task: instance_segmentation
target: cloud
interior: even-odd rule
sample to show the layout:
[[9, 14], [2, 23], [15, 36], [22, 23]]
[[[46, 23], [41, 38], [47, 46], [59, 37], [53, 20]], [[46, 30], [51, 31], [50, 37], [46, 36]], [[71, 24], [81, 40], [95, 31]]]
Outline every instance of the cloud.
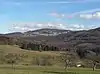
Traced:
[[49, 15], [58, 19], [66, 18], [71, 19], [73, 18], [72, 14], [67, 14], [63, 13], [51, 12], [53, 13], [49, 13]]
[[79, 29], [84, 29], [84, 25], [78, 24], [74, 24], [73, 27]]
[[49, 15], [57, 18], [62, 18], [66, 17], [66, 14], [63, 13], [61, 14], [54, 12], [50, 13], [49, 14]]
[[63, 4], [68, 3], [72, 3], [74, 2], [64, 1], [57, 1], [59, 2], [55, 1], [56, 2], [53, 1], [51, 2], [47, 2], [45, 3], [57, 4]]
[[87, 10], [83, 11], [75, 12], [71, 14], [66, 14], [68, 13], [64, 14], [66, 13], [58, 13], [56, 12], [48, 14], [50, 15], [57, 18], [66, 18], [71, 19], [72, 18], [76, 18], [89, 19], [87, 20], [92, 19], [100, 19], [100, 8], [95, 9]]
[[0, 0], [0, 3], [10, 5], [14, 5], [19, 6], [24, 4], [27, 5], [33, 4], [31, 5], [36, 4], [69, 4], [76, 3], [74, 4], [79, 3], [87, 3], [94, 2], [92, 3], [96, 2], [100, 2], [100, 0], [58, 0], [60, 1], [54, 0], [39, 0], [41, 1], [35, 0], [37, 1], [31, 0]]
[[76, 14], [85, 13], [83, 14], [87, 13], [91, 13], [95, 12], [100, 11], [100, 8], [95, 8], [97, 9], [93, 9], [81, 11], [73, 13], [73, 15], [78, 15]]
[[73, 24], [67, 28], [70, 30], [75, 30], [73, 31], [82, 30], [86, 30], [88, 28], [85, 28], [85, 26], [81, 24]]
[[65, 0], [67, 1], [61, 0], [63, 1], [58, 1], [46, 2], [47, 3], [59, 4], [63, 4], [76, 3], [81, 3], [94, 2], [100, 2], [100, 0]]
[[21, 1], [17, 0], [19, 1], [15, 0], [2, 0], [4, 1], [0, 1], [1, 3], [6, 4], [13, 4], [17, 5], [24, 4], [62, 4], [69, 3], [67, 4], [72, 3], [76, 3], [85, 1], [83, 0], [70, 0], [72, 1], [68, 0], [69, 1], [65, 0], [58, 1], [54, 0], [46, 0], [48, 1], [42, 0], [38, 1], [38, 0], [37, 1], [31, 0], [19, 0]]
[[21, 6], [25, 3], [20, 2], [16, 2], [10, 1], [0, 1], [3, 5], [10, 5], [17, 6]]
[[92, 19], [93, 17], [93, 15], [91, 14], [80, 14], [80, 18], [88, 19]]
[[100, 19], [100, 11], [98, 12], [85, 14], [80, 14], [80, 18], [89, 19]]
[[89, 28], [85, 28], [88, 26], [85, 27], [84, 25], [80, 24], [71, 24], [59, 23], [51, 22], [43, 23], [31, 22], [28, 22], [24, 23], [18, 23], [11, 25], [10, 30], [9, 28], [10, 32], [26, 32], [27, 31], [40, 29], [45, 28], [57, 29], [61, 29], [72, 30], [85, 30], [90, 28], [88, 27]]
[[49, 28], [62, 29], [66, 29], [66, 26], [64, 24], [58, 23], [51, 23], [47, 22], [49, 23], [18, 23], [11, 25], [10, 31], [18, 31], [25, 32], [26, 31], [39, 29], [44, 28]]
[[76, 12], [70, 15], [70, 16], [82, 18], [87, 19], [100, 19], [100, 8], [96, 8], [98, 9], [93, 9], [84, 11]]

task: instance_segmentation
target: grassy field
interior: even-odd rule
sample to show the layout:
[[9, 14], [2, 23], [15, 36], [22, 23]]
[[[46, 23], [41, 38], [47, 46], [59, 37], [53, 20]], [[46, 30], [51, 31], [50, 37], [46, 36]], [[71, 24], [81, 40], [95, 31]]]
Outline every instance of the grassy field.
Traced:
[[90, 69], [86, 68], [88, 69], [84, 68], [86, 69], [80, 68], [71, 68], [67, 70], [69, 71], [65, 71], [63, 68], [57, 67], [49, 67], [45, 66], [47, 67], [43, 67], [33, 66], [35, 67], [27, 66], [16, 66], [15, 69], [11, 69], [13, 68], [10, 66], [6, 66], [8, 65], [4, 66], [0, 66], [0, 74], [100, 74], [100, 70], [92, 71], [92, 69]]
[[31, 51], [22, 49], [17, 46], [4, 45], [0, 45], [0, 50], [3, 50], [3, 52], [8, 53], [13, 53], [22, 54], [26, 54], [30, 56], [30, 57], [36, 55], [40, 56], [38, 55], [42, 56], [43, 55], [44, 56], [45, 55], [58, 56], [60, 53], [57, 51], [45, 51], [41, 52], [37, 51]]
[[58, 60], [60, 59], [58, 58], [57, 58], [60, 54], [62, 52], [54, 51], [45, 51], [41, 52], [37, 51], [31, 51], [22, 49], [17, 46], [4, 45], [0, 45], [0, 52], [2, 50], [4, 55], [7, 54], [11, 53], [16, 54], [23, 56], [25, 57], [22, 57], [22, 58], [21, 62], [20, 60], [18, 64], [27, 64], [36, 63], [37, 62], [36, 58], [39, 58], [37, 59], [44, 57], [53, 57], [54, 60], [49, 62], [53, 63], [54, 65], [58, 65], [59, 64]]
[[58, 52], [54, 51], [56, 52], [48, 51], [49, 52], [45, 51], [41, 52], [35, 51], [31, 51], [25, 50], [18, 48], [18, 46], [1, 45], [0, 46], [0, 50], [2, 50], [4, 54], [12, 53], [19, 54], [27, 56], [28, 57], [23, 57], [22, 61], [18, 63], [18, 64], [13, 67], [16, 69], [12, 69], [12, 65], [4, 64], [6, 63], [0, 64], [0, 74], [100, 74], [100, 70], [98, 69], [95, 70], [97, 71], [91, 71], [93, 70], [89, 68], [85, 69], [87, 68], [82, 69], [84, 68], [69, 68], [67, 72], [65, 71], [63, 66], [62, 65], [61, 63], [60, 66], [58, 66], [59, 62], [58, 63], [58, 58], [54, 58], [55, 62], [54, 60], [53, 63], [55, 65], [51, 66], [44, 66], [30, 65], [32, 64], [25, 66], [27, 65], [22, 65], [25, 64], [31, 63], [33, 57], [49, 56], [51, 56], [55, 57], [59, 56], [61, 52]]

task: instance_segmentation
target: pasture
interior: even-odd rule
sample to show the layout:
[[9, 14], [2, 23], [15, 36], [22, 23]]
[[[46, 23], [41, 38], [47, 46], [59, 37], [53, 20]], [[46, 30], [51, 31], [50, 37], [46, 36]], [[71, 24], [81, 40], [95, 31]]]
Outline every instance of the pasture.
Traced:
[[[65, 71], [64, 66], [63, 62], [60, 61], [62, 60], [59, 61], [60, 58], [57, 56], [59, 56], [61, 52], [54, 51], [56, 52], [50, 51], [45, 51], [41, 52], [35, 51], [30, 51], [21, 49], [17, 46], [4, 45], [0, 45], [0, 59], [1, 57], [0, 61], [3, 61], [1, 62], [0, 63], [0, 74], [100, 74], [100, 70], [98, 69], [97, 69], [94, 71], [92, 71], [92, 68], [68, 68], [68, 70], [66, 70]], [[9, 58], [5, 58], [4, 55], [10, 54], [8, 53], [13, 53], [18, 55], [19, 58], [22, 58], [16, 62], [18, 63], [13, 64], [13, 67], [12, 64], [6, 63], [9, 62], [10, 59]], [[41, 65], [38, 65], [37, 61], [38, 62], [39, 62], [39, 60]], [[45, 63], [49, 63], [50, 64], [46, 64], [44, 67], [44, 65]], [[52, 57], [53, 57], [53, 60], [49, 58]], [[13, 58], [12, 56], [9, 57]], [[5, 59], [4, 61], [2, 60]], [[42, 61], [41, 59], [42, 57]], [[42, 64], [43, 66], [41, 66]], [[48, 58], [45, 58], [46, 57]]]
[[13, 70], [12, 68], [9, 64], [9, 66], [7, 65], [3, 65], [1, 66], [0, 67], [0, 74], [100, 74], [100, 70], [98, 68], [96, 71], [92, 71], [92, 69], [88, 68], [69, 68], [68, 71], [65, 71], [63, 68], [59, 67], [52, 67], [44, 66], [46, 67], [38, 66], [33, 66], [35, 67], [29, 66], [15, 66], [15, 67]]

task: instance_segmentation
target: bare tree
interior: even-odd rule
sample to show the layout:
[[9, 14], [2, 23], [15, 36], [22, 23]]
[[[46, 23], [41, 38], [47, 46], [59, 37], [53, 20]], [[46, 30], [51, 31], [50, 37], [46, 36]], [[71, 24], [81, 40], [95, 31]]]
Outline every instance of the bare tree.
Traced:
[[97, 63], [100, 63], [100, 55], [97, 55], [95, 52], [91, 51], [87, 51], [88, 53], [86, 56], [86, 58], [92, 61], [93, 67], [92, 65], [93, 71], [97, 68], [96, 67]]
[[68, 52], [61, 53], [61, 58], [65, 64], [65, 70], [69, 69], [67, 68], [71, 66], [72, 60], [73, 62], [76, 58], [76, 54], [72, 52], [66, 51]]

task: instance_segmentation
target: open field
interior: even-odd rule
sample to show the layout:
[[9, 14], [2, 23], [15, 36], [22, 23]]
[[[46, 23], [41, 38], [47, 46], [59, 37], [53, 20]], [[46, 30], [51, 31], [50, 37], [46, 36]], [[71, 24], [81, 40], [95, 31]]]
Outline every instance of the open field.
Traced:
[[40, 67], [36, 66], [32, 67], [28, 66], [16, 66], [15, 69], [11, 69], [13, 68], [10, 66], [6, 66], [8, 65], [4, 66], [0, 66], [0, 74], [100, 74], [100, 70], [92, 71], [92, 69], [87, 69], [89, 68], [85, 69], [87, 68], [82, 69], [84, 68], [73, 68], [67, 70], [69, 71], [65, 71], [63, 68], [55, 67], [46, 67], [48, 66], [44, 67]]
[[6, 53], [13, 53], [26, 54], [31, 56], [36, 55], [50, 55], [55, 56], [61, 54], [57, 51], [45, 51], [41, 52], [37, 51], [31, 51], [22, 49], [17, 46], [5, 45], [0, 45], [0, 50], [2, 50]]
[[[63, 67], [61, 63], [59, 66], [59, 61], [58, 63], [59, 58], [55, 58], [60, 55], [60, 52], [54, 51], [56, 52], [48, 51], [49, 52], [45, 51], [41, 52], [35, 51], [31, 51], [25, 50], [18, 48], [18, 46], [1, 45], [0, 45], [0, 50], [4, 51], [3, 52], [3, 54], [13, 53], [16, 54], [20, 54], [28, 57], [23, 57], [21, 61], [20, 61], [15, 65], [12, 67], [12, 65], [4, 63], [2, 64], [0, 64], [0, 74], [100, 74], [100, 70], [98, 69], [97, 69], [94, 71], [93, 72], [91, 67], [91, 69], [89, 68], [69, 68], [68, 71], [65, 71], [64, 69], [64, 65]], [[51, 66], [39, 66], [31, 63], [32, 61], [32, 59], [34, 63], [35, 62], [37, 61], [35, 59], [33, 60], [33, 57], [36, 58], [40, 57], [44, 57], [45, 56], [55, 57], [53, 61], [51, 60], [48, 61], [53, 62], [53, 65]], [[28, 64], [30, 65], [27, 65]]]
[[[39, 52], [39, 51], [30, 51], [30, 50], [24, 50], [24, 49], [19, 48], [18, 46], [11, 46], [11, 45], [0, 45], [0, 51], [1, 53], [0, 54], [2, 53], [3, 55], [9, 54], [9, 53], [16, 54], [19, 56], [19, 59], [21, 57], [21, 59], [20, 62], [18, 64], [30, 64], [33, 61], [33, 62], [36, 62], [36, 59], [38, 59], [43, 57], [53, 57], [55, 59], [55, 64], [57, 62], [58, 59], [56, 57], [60, 55], [60, 52], [57, 51], [43, 51], [43, 52]], [[1, 51], [2, 51], [2, 52]]]

